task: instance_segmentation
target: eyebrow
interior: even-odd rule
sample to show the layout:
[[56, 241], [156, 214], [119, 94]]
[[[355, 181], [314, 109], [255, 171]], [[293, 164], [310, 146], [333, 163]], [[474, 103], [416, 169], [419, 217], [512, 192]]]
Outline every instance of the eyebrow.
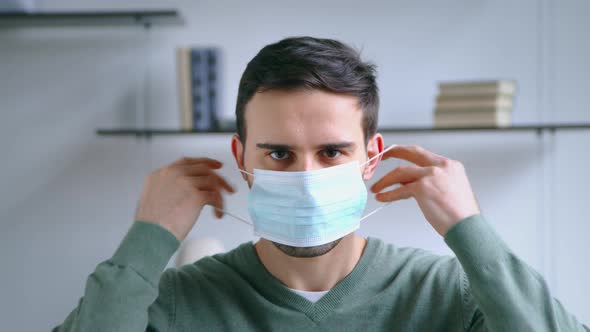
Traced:
[[282, 144], [262, 143], [258, 143], [256, 144], [257, 148], [272, 150], [291, 150], [294, 148], [291, 146]]
[[319, 146], [320, 148], [325, 149], [345, 149], [352, 148], [356, 145], [355, 144], [354, 142], [350, 142], [346, 141], [348, 142], [343, 142], [333, 143], [323, 144]]
[[[288, 145], [284, 144], [262, 143], [256, 143], [257, 148], [272, 150], [284, 151], [289, 150], [293, 150], [293, 146]], [[345, 149], [354, 147], [356, 143], [345, 141], [347, 142], [328, 143], [319, 145], [319, 148], [326, 149]]]

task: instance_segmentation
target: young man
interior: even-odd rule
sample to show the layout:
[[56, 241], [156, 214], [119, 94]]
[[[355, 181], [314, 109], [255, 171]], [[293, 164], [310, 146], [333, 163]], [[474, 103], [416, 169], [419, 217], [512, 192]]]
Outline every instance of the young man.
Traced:
[[[232, 141], [232, 152], [243, 177], [250, 187], [249, 211], [260, 241], [245, 243], [227, 253], [215, 255], [177, 269], [162, 270], [195, 223], [204, 205], [214, 205], [218, 217], [223, 216], [223, 193], [235, 191], [216, 171], [222, 163], [206, 158], [183, 158], [149, 175], [138, 205], [136, 220], [112, 258], [98, 265], [87, 281], [85, 295], [57, 331], [192, 331], [196, 330], [279, 331], [331, 330], [336, 331], [589, 331], [553, 299], [542, 277], [516, 257], [483, 218], [461, 163], [414, 146], [399, 146], [384, 152], [383, 137], [376, 132], [379, 99], [374, 66], [363, 62], [353, 49], [335, 40], [305, 37], [286, 39], [263, 48], [249, 63], [240, 82], [236, 111], [238, 130]], [[457, 257], [440, 257], [418, 249], [395, 247], [376, 238], [365, 239], [355, 234], [367, 195], [363, 181], [370, 179], [382, 157], [409, 160], [413, 165], [394, 168], [371, 188], [378, 201], [389, 202], [414, 197], [428, 222], [444, 239]]]

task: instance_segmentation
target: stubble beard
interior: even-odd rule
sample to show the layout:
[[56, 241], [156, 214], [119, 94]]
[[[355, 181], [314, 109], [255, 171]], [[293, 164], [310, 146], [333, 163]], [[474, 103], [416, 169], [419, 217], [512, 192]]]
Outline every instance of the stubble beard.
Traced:
[[318, 257], [326, 254], [338, 245], [342, 238], [333, 241], [322, 245], [307, 247], [298, 247], [286, 245], [270, 241], [280, 250], [280, 251], [289, 256], [299, 258], [305, 258]]

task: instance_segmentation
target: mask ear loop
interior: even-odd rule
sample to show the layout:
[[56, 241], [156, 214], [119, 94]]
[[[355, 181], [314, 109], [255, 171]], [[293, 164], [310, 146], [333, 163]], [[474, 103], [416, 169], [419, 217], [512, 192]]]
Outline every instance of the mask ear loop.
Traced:
[[369, 159], [361, 164], [360, 165], [361, 167], [365, 165], [375, 159], [379, 157], [388, 151], [399, 145], [396, 144], [392, 144], [392, 145], [388, 147], [381, 152], [374, 156]]
[[238, 169], [239, 171], [243, 173], [251, 176], [254, 177], [254, 174], [241, 169]]
[[[363, 166], [375, 159], [379, 157], [388, 151], [399, 145], [396, 144], [392, 144], [392, 145], [388, 147], [378, 154], [372, 157], [365, 162], [360, 165], [361, 168]], [[365, 219], [379, 211], [384, 208], [392, 204], [394, 202], [388, 202], [383, 205], [375, 209], [366, 215], [360, 218], [359, 221], [361, 221]]]
[[[253, 226], [253, 223], [244, 218], [241, 217], [236, 215], [233, 213], [226, 210], [215, 207], [213, 207], [214, 209], [230, 216], [237, 220], [242, 222], [248, 225]], [[255, 175], [251, 173], [243, 170], [241, 169], [237, 169], [241, 172], [248, 175], [253, 176]]]
[[384, 208], [392, 204], [394, 202], [388, 202], [383, 205], [375, 209], [366, 215], [360, 218], [359, 221], [359, 222], [365, 219], [379, 211]]
[[242, 222], [251, 226], [254, 224], [244, 218], [238, 216], [232, 213], [220, 208], [214, 207], [214, 209], [230, 216], [237, 220]]

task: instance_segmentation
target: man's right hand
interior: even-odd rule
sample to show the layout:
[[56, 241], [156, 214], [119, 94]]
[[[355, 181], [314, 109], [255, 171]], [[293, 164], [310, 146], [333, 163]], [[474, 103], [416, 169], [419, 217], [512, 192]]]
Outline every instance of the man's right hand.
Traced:
[[[236, 191], [213, 170], [222, 168], [222, 163], [216, 160], [205, 158], [194, 158], [184, 157], [169, 165], [153, 172], [146, 177], [143, 190], [136, 211], [135, 220], [155, 223], [167, 229], [181, 241], [186, 237], [196, 222], [204, 205], [210, 205], [223, 210], [223, 199], [221, 194], [222, 190], [232, 193]], [[224, 215], [221, 211], [215, 209], [215, 214], [219, 219]]]

